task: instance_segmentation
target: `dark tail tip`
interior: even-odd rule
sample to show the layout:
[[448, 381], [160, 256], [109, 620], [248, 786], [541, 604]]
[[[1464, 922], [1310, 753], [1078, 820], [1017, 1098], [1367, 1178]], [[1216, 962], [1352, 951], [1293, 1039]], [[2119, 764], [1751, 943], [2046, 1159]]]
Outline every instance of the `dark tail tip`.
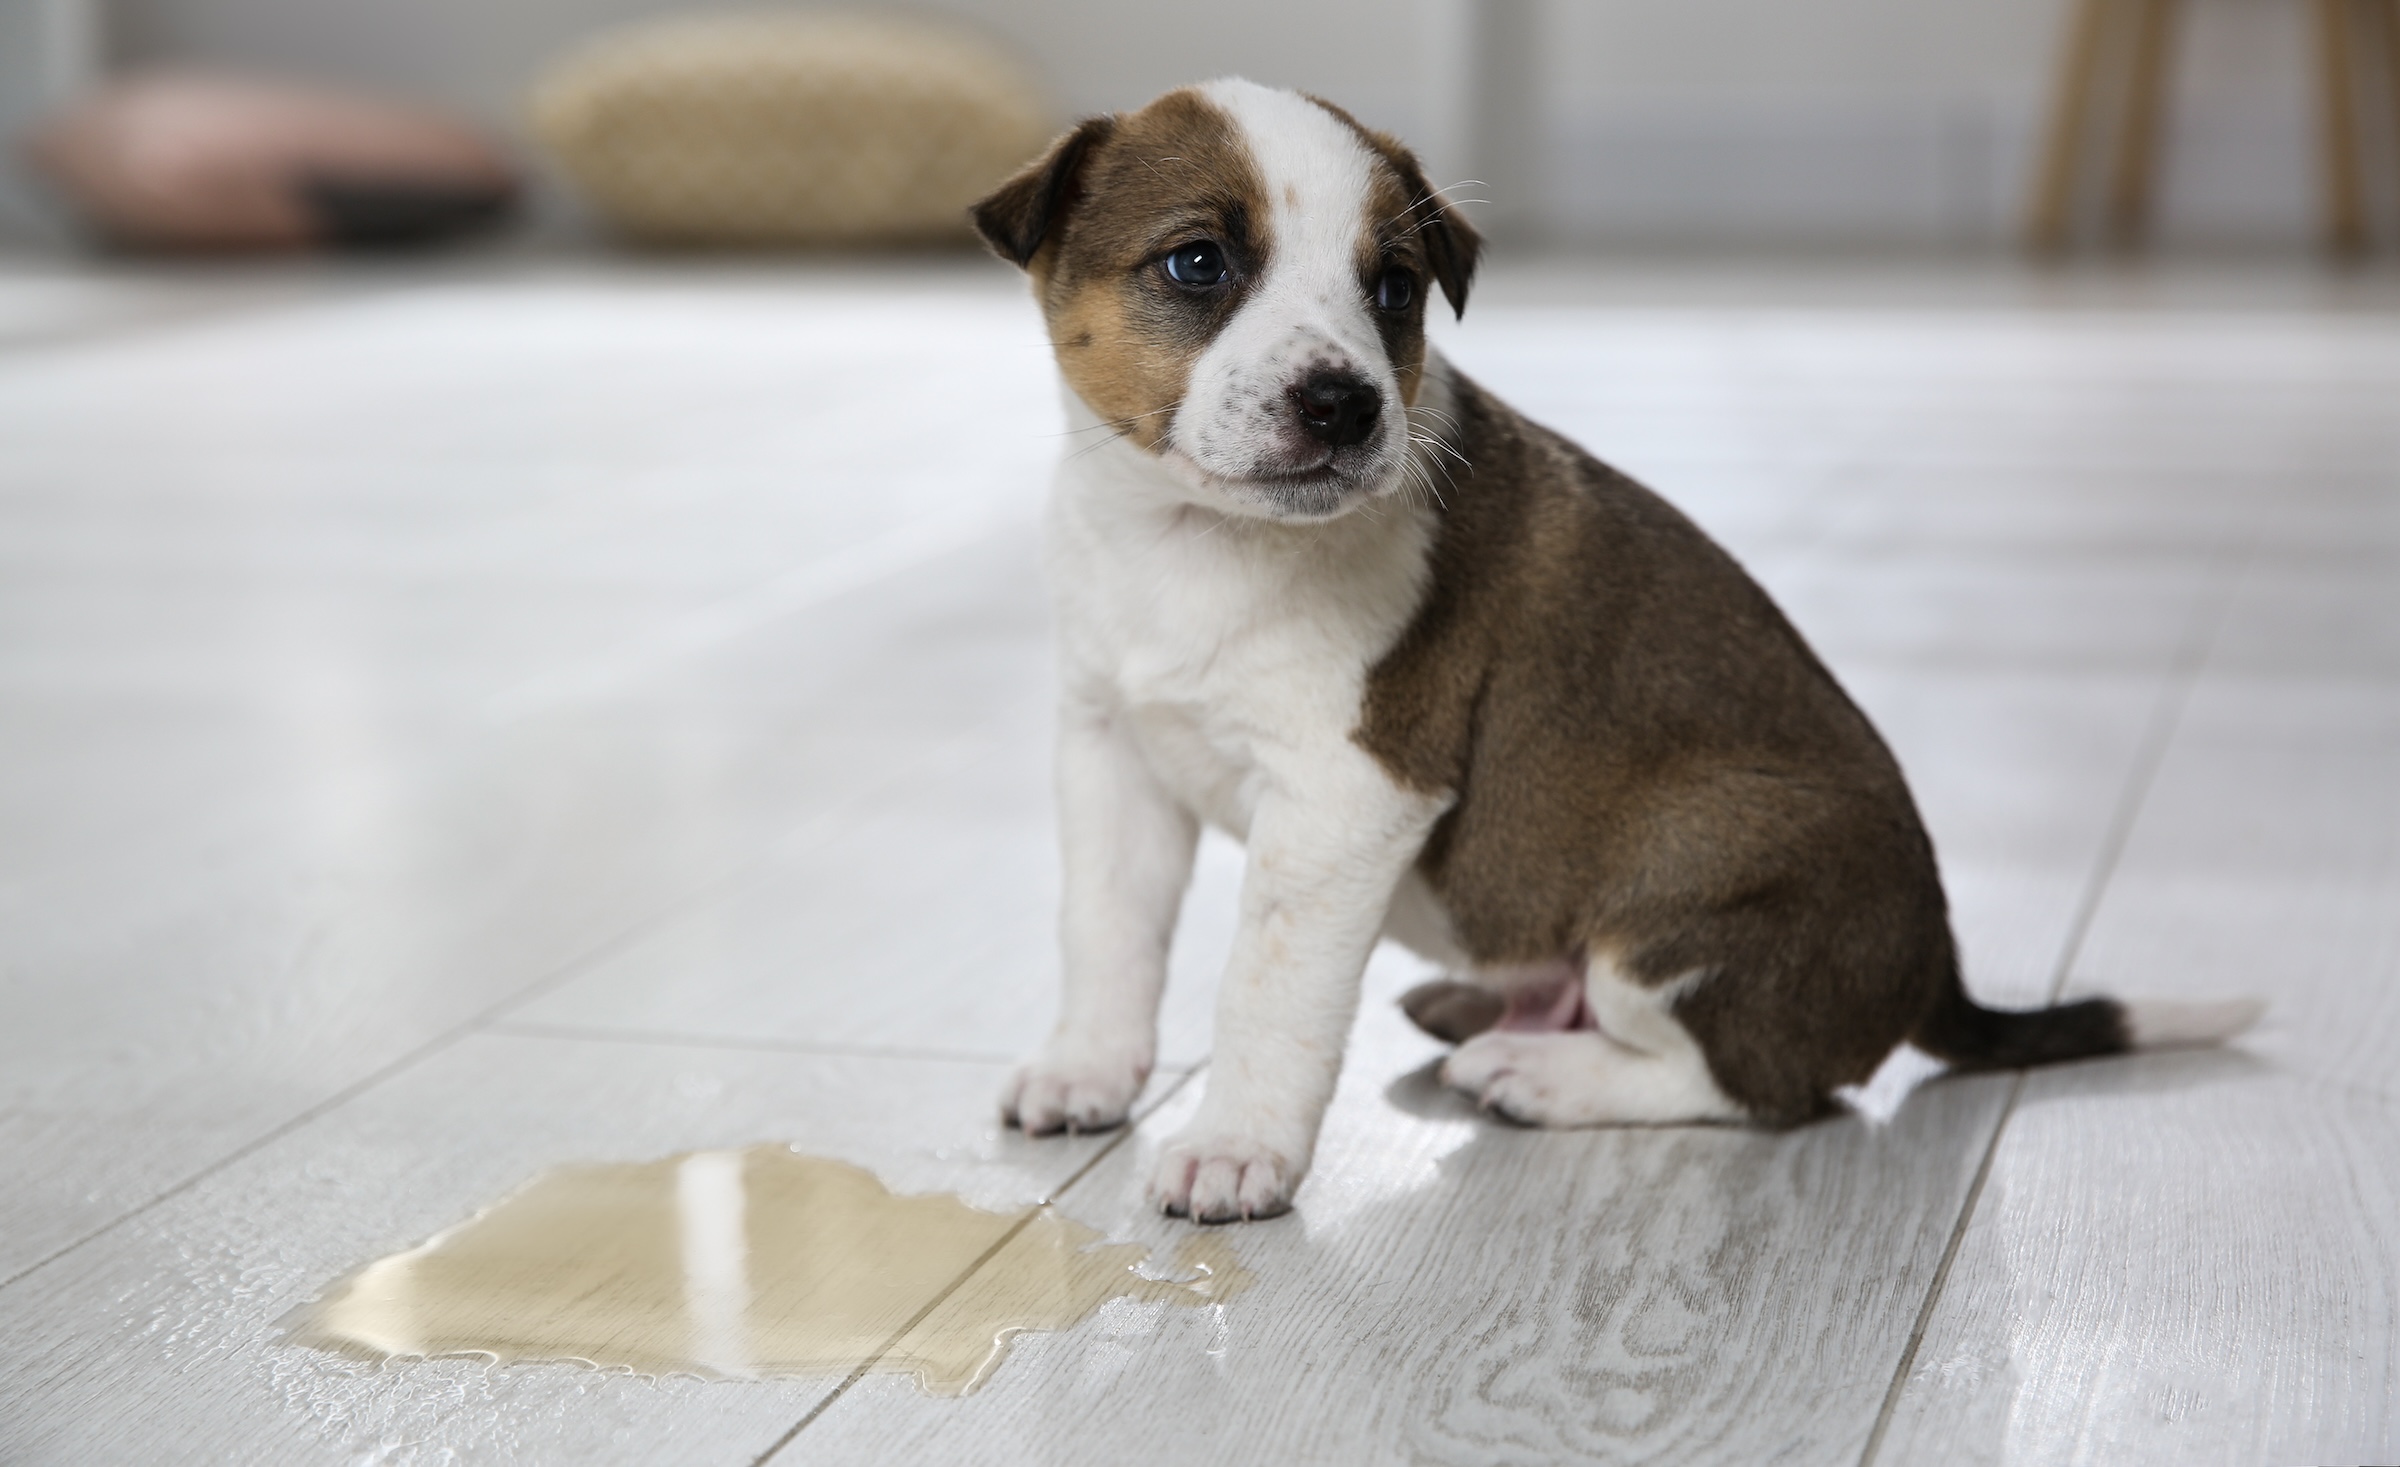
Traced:
[[1494, 1027], [1507, 1007], [1501, 995], [1469, 983], [1443, 979], [1420, 984], [1402, 996], [1400, 1006], [1416, 1026], [1433, 1037], [1456, 1045]]
[[2020, 1068], [2125, 1052], [2134, 1046], [2124, 1006], [2112, 999], [2096, 998], [2034, 1011], [1993, 1010], [1978, 1006], [1953, 979], [1941, 1001], [1913, 1038], [1919, 1047], [1963, 1071]]

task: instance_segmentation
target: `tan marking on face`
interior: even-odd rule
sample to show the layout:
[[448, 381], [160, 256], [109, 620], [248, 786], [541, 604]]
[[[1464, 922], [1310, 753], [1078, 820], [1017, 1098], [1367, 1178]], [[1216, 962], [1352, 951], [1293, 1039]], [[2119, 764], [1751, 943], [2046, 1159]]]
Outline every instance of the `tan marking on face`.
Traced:
[[[1158, 451], [1185, 391], [1192, 365], [1240, 300], [1239, 277], [1262, 270], [1269, 245], [1265, 188], [1239, 135], [1223, 113], [1193, 89], [1173, 91], [1122, 121], [1084, 167], [1080, 202], [1030, 264], [1062, 373], [1082, 401], [1145, 450]], [[1214, 302], [1179, 291], [1163, 274], [1159, 262], [1169, 249], [1203, 238], [1223, 244], [1237, 271], [1237, 283]]]

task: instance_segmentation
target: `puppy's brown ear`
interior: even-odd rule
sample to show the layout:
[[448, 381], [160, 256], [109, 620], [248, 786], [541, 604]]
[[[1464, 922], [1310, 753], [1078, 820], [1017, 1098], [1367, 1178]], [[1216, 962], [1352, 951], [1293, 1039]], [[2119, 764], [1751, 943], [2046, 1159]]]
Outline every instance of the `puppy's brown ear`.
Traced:
[[1428, 201], [1420, 208], [1427, 221], [1422, 225], [1420, 237], [1425, 245], [1429, 264], [1456, 317], [1463, 318], [1470, 283], [1474, 277], [1483, 243], [1482, 236], [1467, 223], [1454, 204], [1428, 186], [1421, 195]]
[[1029, 265], [1054, 226], [1080, 195], [1080, 172], [1091, 151], [1112, 134], [1117, 122], [1111, 115], [1086, 119], [1054, 142], [1049, 149], [969, 210], [979, 234], [998, 255], [1023, 268]]
[[1309, 93], [1310, 99], [1347, 125], [1395, 171], [1411, 202], [1405, 214], [1426, 251], [1429, 266], [1456, 315], [1462, 318], [1469, 289], [1483, 244], [1482, 238], [1465, 220], [1456, 207], [1428, 182], [1416, 154], [1390, 135], [1364, 126], [1344, 108]]

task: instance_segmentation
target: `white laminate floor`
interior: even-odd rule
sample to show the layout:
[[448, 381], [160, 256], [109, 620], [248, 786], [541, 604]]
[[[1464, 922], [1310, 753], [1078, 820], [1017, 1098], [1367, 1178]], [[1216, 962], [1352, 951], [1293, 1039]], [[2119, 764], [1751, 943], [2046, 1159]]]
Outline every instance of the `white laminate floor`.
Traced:
[[453, 1359], [372, 1363], [284, 1343], [279, 1321], [348, 1270], [454, 1224], [546, 1166], [778, 1140], [995, 1207], [1044, 1200], [1112, 1236], [1168, 1245], [1185, 1229], [1138, 1204], [1144, 1159], [1197, 1099], [1240, 854], [1212, 842], [1188, 905], [1149, 1109], [1118, 1136], [1031, 1142], [995, 1124], [993, 1091], [1051, 1017], [1048, 659], [1036, 520], [1060, 422], [1040, 328], [1011, 276], [976, 264], [642, 269], [524, 263], [231, 275], [0, 269], [0, 1463], [1315, 1463], [2266, 1464], [2400, 1461], [2400, 416], [2400, 293], [2389, 278], [1644, 271], [1570, 262], [1499, 272], [1446, 347], [1469, 372], [1677, 500], [1753, 567], [1878, 721], [1907, 766], [1942, 853], [1974, 988], [2018, 1005], [2086, 991], [2267, 998], [2266, 1022], [2228, 1051], [2161, 1055], [1875, 1091], [1864, 1114], [1779, 1136], [1707, 1129], [1535, 1134], [1486, 1122], [1427, 1078], [1436, 1051], [1389, 1002], [1418, 970], [1381, 953], [1319, 1161], [1295, 1215], [1232, 1234], [1256, 1286], [1211, 1310], [1120, 1300], [1075, 1330], [1026, 1338], [980, 1394], [933, 1400], [895, 1376], [743, 1383]]

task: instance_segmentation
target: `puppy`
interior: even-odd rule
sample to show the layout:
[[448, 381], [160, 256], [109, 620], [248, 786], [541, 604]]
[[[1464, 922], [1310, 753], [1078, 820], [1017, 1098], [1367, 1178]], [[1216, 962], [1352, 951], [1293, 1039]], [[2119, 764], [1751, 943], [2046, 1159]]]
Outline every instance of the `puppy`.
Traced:
[[1028, 271], [1049, 328], [1078, 445], [1057, 469], [1048, 527], [1063, 677], [1056, 764], [1064, 859], [1063, 1008], [1055, 1033], [1005, 1088], [1004, 1117], [1035, 1135], [1121, 1124], [1150, 1072], [1169, 941], [1204, 820], [1246, 843], [1247, 869], [1203, 1103], [1159, 1158], [1149, 1191], [1165, 1211], [1211, 1222], [1282, 1213], [1310, 1164], [1374, 942], [1388, 934], [1463, 976], [1410, 995], [1411, 1016], [1458, 1046], [1442, 1078], [1504, 1116], [1535, 1125], [1743, 1122], [1785, 1127], [1822, 1115], [1905, 1039], [1964, 1069], [2018, 1066], [2231, 1035], [2254, 1008], [2084, 1001], [2030, 1014], [1985, 1010], [1963, 991], [1933, 852], [1897, 765], [1872, 727], [1758, 585], [1677, 510], [1449, 369], [1423, 335], [1431, 294], [1463, 313], [1481, 242], [1401, 145], [1318, 99], [1231, 79], [1172, 92], [1135, 113], [1085, 120], [973, 210], [990, 247]]

